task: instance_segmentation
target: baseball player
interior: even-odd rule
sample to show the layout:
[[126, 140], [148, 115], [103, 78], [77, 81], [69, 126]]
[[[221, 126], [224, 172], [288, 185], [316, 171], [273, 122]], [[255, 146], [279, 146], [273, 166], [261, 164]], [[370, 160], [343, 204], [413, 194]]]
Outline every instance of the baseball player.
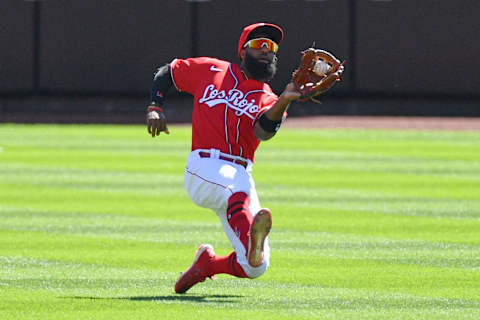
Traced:
[[199, 206], [211, 209], [218, 215], [224, 231], [235, 250], [226, 256], [216, 255], [212, 246], [202, 243], [196, 252], [193, 263], [179, 278], [175, 284], [175, 292], [184, 293], [196, 284], [221, 273], [243, 278], [256, 278], [263, 274], [269, 266], [270, 253], [268, 235], [272, 225], [272, 215], [270, 210], [260, 206], [252, 174], [255, 152], [260, 142], [273, 137], [286, 117], [286, 111], [291, 102], [302, 96], [290, 82], [280, 96], [276, 95], [267, 83], [275, 76], [278, 47], [285, 34], [279, 26], [269, 23], [255, 23], [244, 28], [238, 43], [238, 53], [240, 65], [208, 57], [177, 59], [158, 69], [153, 80], [150, 103], [147, 109], [147, 130], [154, 138], [162, 132], [169, 133], [163, 109], [165, 92], [173, 85], [176, 89], [193, 95], [194, 103], [192, 121], [192, 150], [188, 158], [185, 171], [185, 187], [190, 198]]

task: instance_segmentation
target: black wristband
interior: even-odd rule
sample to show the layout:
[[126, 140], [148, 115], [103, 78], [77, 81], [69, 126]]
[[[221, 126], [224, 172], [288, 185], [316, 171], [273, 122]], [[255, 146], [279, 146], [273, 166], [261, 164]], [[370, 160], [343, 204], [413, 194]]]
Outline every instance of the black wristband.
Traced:
[[278, 131], [279, 130], [282, 123], [282, 121], [276, 121], [270, 120], [264, 113], [258, 120], [260, 125], [263, 130], [270, 133], [274, 133]]
[[168, 63], [158, 69], [155, 74], [152, 85], [150, 93], [150, 101], [155, 103], [160, 106], [164, 106], [164, 96], [173, 84]]

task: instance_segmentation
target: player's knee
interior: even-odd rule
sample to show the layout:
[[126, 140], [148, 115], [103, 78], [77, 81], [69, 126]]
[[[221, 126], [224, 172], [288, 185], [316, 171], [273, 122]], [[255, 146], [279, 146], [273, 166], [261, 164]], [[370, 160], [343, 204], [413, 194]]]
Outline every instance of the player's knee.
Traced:
[[237, 191], [229, 196], [228, 201], [229, 205], [230, 204], [237, 202], [243, 203], [247, 205], [247, 207], [250, 203], [250, 198], [248, 193], [244, 191]]

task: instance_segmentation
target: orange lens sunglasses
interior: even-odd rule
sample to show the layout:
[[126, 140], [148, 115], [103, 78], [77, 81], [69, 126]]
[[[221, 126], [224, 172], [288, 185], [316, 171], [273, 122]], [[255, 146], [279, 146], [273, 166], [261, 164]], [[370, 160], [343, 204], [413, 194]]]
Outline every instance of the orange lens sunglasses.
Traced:
[[245, 43], [244, 47], [247, 47], [257, 49], [261, 49], [266, 48], [270, 51], [274, 52], [275, 54], [278, 50], [278, 44], [273, 41], [269, 39], [265, 38], [257, 38], [255, 39], [249, 40], [249, 41]]

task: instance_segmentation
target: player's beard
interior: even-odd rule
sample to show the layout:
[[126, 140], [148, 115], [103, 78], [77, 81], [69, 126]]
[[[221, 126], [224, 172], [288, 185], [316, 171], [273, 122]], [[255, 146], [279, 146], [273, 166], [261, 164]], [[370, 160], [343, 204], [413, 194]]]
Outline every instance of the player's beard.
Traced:
[[276, 73], [277, 69], [277, 60], [275, 56], [272, 61], [268, 63], [258, 60], [247, 52], [246, 53], [244, 61], [244, 66], [246, 70], [250, 75], [254, 79], [267, 82], [273, 79]]

